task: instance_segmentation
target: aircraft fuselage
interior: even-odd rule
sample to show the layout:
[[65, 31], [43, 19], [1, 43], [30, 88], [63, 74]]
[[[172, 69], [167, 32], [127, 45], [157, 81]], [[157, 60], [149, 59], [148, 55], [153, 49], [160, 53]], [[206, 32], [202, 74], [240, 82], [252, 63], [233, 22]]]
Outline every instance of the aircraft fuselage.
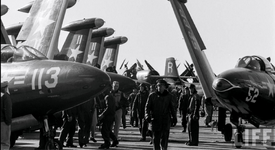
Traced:
[[9, 80], [9, 89], [13, 105], [13, 118], [16, 117], [29, 114], [36, 116], [44, 115], [57, 112], [61, 110], [66, 109], [85, 102], [98, 93], [101, 93], [107, 85], [110, 85], [110, 79], [108, 75], [96, 68], [83, 64], [64, 61], [48, 60], [33, 60], [33, 61], [5, 63], [1, 63], [1, 80]]
[[213, 84], [213, 88], [221, 103], [225, 104], [228, 108], [238, 113], [244, 118], [249, 120], [257, 124], [266, 125], [275, 124], [275, 78], [274, 74], [269, 73], [262, 71], [257, 71], [245, 68], [236, 68], [224, 72], [220, 74]]

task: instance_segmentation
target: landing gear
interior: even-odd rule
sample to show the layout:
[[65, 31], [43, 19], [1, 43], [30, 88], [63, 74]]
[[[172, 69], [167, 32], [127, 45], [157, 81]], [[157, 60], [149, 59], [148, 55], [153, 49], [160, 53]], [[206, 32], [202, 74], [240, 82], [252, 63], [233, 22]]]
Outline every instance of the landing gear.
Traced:
[[233, 132], [232, 129], [232, 125], [228, 123], [228, 124], [225, 125], [223, 133], [224, 134], [224, 138], [226, 142], [230, 142], [232, 140], [232, 136]]
[[47, 115], [44, 119], [43, 124], [44, 136], [46, 136], [45, 150], [62, 150], [63, 148], [60, 142], [56, 139], [54, 139], [54, 138], [56, 134], [56, 130], [52, 127], [53, 126], [49, 127]]
[[234, 146], [237, 148], [241, 148], [244, 141], [243, 142], [243, 138], [242, 134], [244, 131], [245, 127], [242, 125], [238, 125], [237, 128], [237, 130], [235, 134]]

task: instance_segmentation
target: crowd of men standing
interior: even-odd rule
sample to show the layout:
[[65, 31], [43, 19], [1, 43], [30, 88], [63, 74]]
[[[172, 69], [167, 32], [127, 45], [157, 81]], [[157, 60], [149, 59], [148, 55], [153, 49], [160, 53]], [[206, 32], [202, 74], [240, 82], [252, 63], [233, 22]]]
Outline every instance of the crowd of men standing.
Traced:
[[198, 146], [199, 142], [199, 124], [200, 112], [205, 107], [208, 114], [205, 121], [205, 125], [208, 126], [212, 118], [213, 105], [208, 101], [201, 101], [202, 97], [198, 95], [194, 83], [187, 87], [185, 86], [181, 88], [172, 88], [165, 80], [159, 79], [155, 84], [148, 87], [142, 83], [137, 86], [127, 98], [125, 94], [119, 90], [119, 81], [114, 81], [111, 88], [100, 95], [86, 103], [68, 110], [63, 111], [63, 123], [61, 133], [59, 138], [64, 147], [78, 147], [73, 144], [73, 137], [78, 127], [78, 143], [81, 148], [87, 146], [90, 140], [97, 142], [95, 139], [95, 129], [98, 125], [104, 142], [98, 149], [109, 149], [109, 147], [116, 147], [119, 143], [119, 132], [121, 125], [125, 130], [126, 126], [125, 115], [129, 113], [130, 119], [130, 125], [139, 128], [141, 137], [139, 141], [146, 141], [147, 136], [149, 138], [154, 150], [167, 150], [170, 128], [176, 126], [177, 122], [177, 112], [178, 110], [181, 118], [181, 124], [184, 132], [188, 131], [189, 139], [186, 145], [191, 146]]
[[[129, 109], [130, 119], [130, 124], [134, 127], [138, 127], [141, 135], [140, 141], [146, 141], [146, 137], [149, 137], [154, 150], [166, 150], [168, 146], [168, 143], [170, 128], [176, 126], [177, 122], [177, 112], [178, 110], [181, 118], [181, 124], [185, 133], [188, 130], [189, 139], [186, 145], [191, 146], [198, 146], [199, 142], [199, 121], [201, 106], [201, 102], [206, 109], [207, 115], [205, 123], [207, 127], [212, 119], [213, 106], [210, 101], [204, 101], [206, 100], [201, 101], [202, 97], [197, 94], [196, 87], [192, 83], [189, 87], [175, 88], [171, 88], [165, 80], [159, 79], [155, 84], [148, 87], [144, 84], [139, 84], [126, 99], [125, 94], [119, 91], [119, 81], [114, 81], [111, 88], [103, 93], [99, 96], [88, 101], [88, 102], [62, 112], [62, 118], [63, 122], [59, 139], [61, 143], [64, 147], [78, 147], [72, 143], [74, 143], [73, 138], [78, 129], [78, 143], [81, 148], [87, 146], [90, 140], [96, 143], [95, 136], [95, 132], [96, 126], [99, 126], [104, 143], [98, 149], [107, 149], [110, 147], [116, 147], [119, 143], [119, 132], [121, 125], [125, 130], [126, 126], [125, 116]], [[1, 83], [1, 148], [9, 147], [9, 141], [2, 136], [9, 137], [10, 133], [2, 132], [2, 129], [10, 129], [4, 131], [10, 131], [11, 115], [11, 102], [7, 90], [7, 83]], [[41, 144], [39, 148], [44, 148]]]

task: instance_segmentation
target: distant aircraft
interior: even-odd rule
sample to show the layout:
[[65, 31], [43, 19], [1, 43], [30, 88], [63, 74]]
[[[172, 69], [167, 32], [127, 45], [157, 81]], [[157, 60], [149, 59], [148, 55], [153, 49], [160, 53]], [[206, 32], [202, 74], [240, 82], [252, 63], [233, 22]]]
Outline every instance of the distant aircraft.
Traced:
[[[247, 120], [256, 127], [259, 127], [259, 125], [274, 126], [275, 122], [275, 72], [270, 62], [265, 58], [261, 56], [246, 56], [240, 59], [235, 68], [226, 71], [220, 74], [216, 78], [203, 51], [205, 47], [201, 38], [184, 3], [187, 1], [170, 0], [175, 14], [186, 43], [204, 92], [207, 98], [211, 98], [213, 102], [219, 106], [219, 129], [225, 136], [225, 141], [230, 141], [232, 137], [232, 128], [231, 124], [224, 125], [225, 123], [225, 109], [229, 110], [231, 113], [230, 121], [237, 126], [237, 133], [235, 138], [242, 134], [239, 118]], [[241, 144], [235, 143], [235, 147], [241, 147]], [[264, 111], [260, 108], [264, 108]]]
[[145, 59], [145, 62], [147, 66], [150, 69], [148, 70], [141, 70], [137, 71], [136, 77], [138, 81], [142, 82], [146, 81], [145, 82], [152, 84], [154, 84], [157, 82], [155, 81], [159, 79], [155, 78], [151, 78], [152, 75], [159, 76], [159, 74]]
[[[102, 71], [91, 66], [78, 63], [68, 62], [64, 61], [50, 60], [43, 54], [36, 49], [30, 46], [23, 45], [16, 47], [12, 46], [7, 43], [3, 45], [1, 42], [1, 81], [9, 81], [9, 89], [13, 105], [12, 133], [11, 134], [11, 147], [24, 129], [29, 128], [38, 124], [43, 123], [43, 127], [49, 136], [45, 148], [48, 149], [58, 149], [62, 147], [58, 142], [53, 140], [52, 130], [54, 115], [62, 110], [70, 108], [85, 102], [104, 91], [110, 84], [110, 79], [108, 75]], [[35, 16], [43, 14], [47, 12], [49, 13], [53, 10], [60, 11], [60, 15], [64, 13], [68, 3], [68, 1], [58, 0], [36, 0], [30, 12], [30, 16]], [[29, 35], [23, 35], [27, 39], [22, 42], [31, 44], [34, 39], [28, 36], [33, 36], [42, 39], [47, 38], [43, 36], [57, 36], [55, 32], [50, 34], [44, 30], [46, 27], [48, 32], [59, 30], [57, 26], [50, 26], [49, 28], [47, 23], [38, 22], [39, 18], [33, 17], [24, 23], [33, 22], [32, 27], [34, 28], [28, 28]], [[53, 42], [42, 42], [35, 45], [47, 51], [47, 48], [52, 47]], [[1, 35], [8, 34], [1, 29]], [[62, 17], [55, 21], [59, 21]], [[54, 15], [58, 18], [59, 15]], [[48, 16], [46, 15], [44, 19]]]
[[[161, 79], [162, 79], [166, 80], [169, 84], [174, 85], [179, 85], [190, 86], [188, 85], [192, 84], [185, 79], [191, 78], [189, 79], [196, 79], [196, 76], [193, 76], [195, 75], [189, 72], [194, 70], [189, 70], [187, 69], [184, 71], [187, 76], [179, 76], [175, 60], [173, 57], [170, 57], [166, 59], [164, 75], [159, 75], [159, 73], [145, 60], [146, 65], [148, 66], [149, 70], [145, 70], [137, 71], [137, 80], [141, 82], [147, 82], [151, 84], [155, 84], [156, 80]], [[194, 83], [197, 87], [200, 95], [202, 95], [201, 87], [199, 83], [194, 82], [193, 85]]]

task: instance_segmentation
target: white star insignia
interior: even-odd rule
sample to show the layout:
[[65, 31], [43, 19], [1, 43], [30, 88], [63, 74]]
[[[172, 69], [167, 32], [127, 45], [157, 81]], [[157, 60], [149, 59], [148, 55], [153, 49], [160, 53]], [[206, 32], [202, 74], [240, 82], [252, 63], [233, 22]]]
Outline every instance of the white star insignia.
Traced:
[[98, 57], [94, 55], [95, 53], [94, 52], [96, 51], [92, 50], [92, 53], [88, 55], [87, 62], [88, 64], [88, 62], [91, 63], [92, 63], [95, 58], [96, 58]]
[[103, 69], [105, 72], [106, 68], [110, 67], [110, 64], [114, 61], [109, 60], [112, 58], [110, 57], [107, 59], [103, 60], [102, 65], [103, 63], [102, 67], [102, 71]]
[[83, 51], [79, 51], [80, 45], [76, 45], [78, 46], [74, 49], [69, 49], [71, 50], [71, 54], [69, 58], [70, 60], [70, 58], [74, 58], [75, 61], [76, 59], [78, 55], [78, 54], [83, 53]]

